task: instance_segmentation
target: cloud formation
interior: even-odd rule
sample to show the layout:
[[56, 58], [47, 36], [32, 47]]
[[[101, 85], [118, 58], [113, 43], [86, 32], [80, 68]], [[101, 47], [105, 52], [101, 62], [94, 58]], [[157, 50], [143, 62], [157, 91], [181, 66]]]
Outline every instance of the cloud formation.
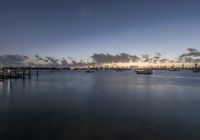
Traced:
[[104, 53], [96, 54], [96, 53], [92, 55], [91, 58], [92, 58], [94, 62], [99, 63], [111, 63], [124, 62], [124, 63], [132, 61], [133, 62], [137, 62], [139, 59], [140, 58], [135, 55], [131, 55], [124, 53], [122, 53], [118, 55], [113, 55], [106, 53], [108, 54], [102, 54]]
[[183, 53], [183, 54], [179, 56], [180, 58], [189, 57], [200, 57], [200, 51], [199, 51], [196, 49], [192, 48], [188, 48], [187, 51], [187, 53]]
[[61, 61], [61, 66], [66, 67], [70, 66], [69, 65], [69, 64], [65, 58], [62, 58]]
[[140, 57], [136, 55], [131, 55], [126, 53], [122, 53], [115, 55], [114, 55], [107, 53], [98, 53], [100, 54], [95, 53], [90, 57], [84, 61], [85, 60], [78, 60], [74, 58], [70, 57], [62, 58], [49, 57], [51, 56], [42, 57], [37, 54], [32, 58], [27, 57], [29, 56], [13, 54], [15, 55], [9, 54], [0, 56], [0, 64], [2, 64], [5, 66], [22, 66], [43, 67], [81, 67], [94, 65], [98, 64], [109, 63], [127, 63], [131, 62], [156, 63], [185, 63], [183, 62], [189, 63], [193, 63], [200, 62], [200, 53], [197, 49], [189, 48], [188, 48], [186, 53], [181, 53], [183, 54], [177, 57], [179, 58], [171, 60], [172, 59], [164, 58], [163, 57], [161, 53], [156, 53], [153, 57], [148, 54], [145, 54]]
[[151, 57], [147, 54], [143, 54], [145, 55], [142, 55], [142, 61], [144, 62], [148, 62], [152, 60], [152, 58], [149, 58]]
[[59, 59], [52, 57], [46, 57], [46, 58], [48, 61], [48, 66], [55, 67], [59, 67], [61, 65], [57, 62], [61, 61]]
[[15, 55], [8, 54], [6, 55], [0, 56], [0, 63], [4, 64], [5, 65], [10, 65], [11, 64], [15, 66], [18, 65], [22, 65], [26, 62], [25, 61], [29, 59], [29, 57], [24, 55], [17, 55], [13, 54]]
[[171, 60], [165, 58], [163, 59], [158, 60], [161, 62], [159, 63], [165, 63], [170, 61]]
[[48, 60], [43, 58], [38, 55], [36, 55], [34, 56], [38, 59], [37, 60], [45, 62], [48, 62]]
[[200, 51], [196, 49], [192, 48], [188, 48], [187, 51], [187, 53], [183, 53], [183, 54], [179, 56], [178, 61], [182, 62], [186, 62], [190, 63], [193, 62], [199, 62], [200, 58]]

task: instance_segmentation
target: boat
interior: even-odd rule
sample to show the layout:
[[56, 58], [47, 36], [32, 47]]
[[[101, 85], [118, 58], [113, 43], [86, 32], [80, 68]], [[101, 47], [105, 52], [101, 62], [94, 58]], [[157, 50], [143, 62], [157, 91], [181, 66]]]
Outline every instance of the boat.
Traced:
[[191, 70], [195, 73], [199, 73], [200, 71], [200, 69], [196, 68], [195, 68]]
[[139, 69], [134, 71], [138, 74], [142, 74], [146, 75], [153, 74], [153, 73], [151, 69]]
[[55, 71], [54, 70], [50, 70], [49, 73], [54, 73]]
[[180, 69], [176, 68], [172, 68], [168, 69], [168, 71], [180, 71]]
[[89, 73], [93, 73], [95, 71], [91, 70], [87, 70], [84, 72]]
[[116, 69], [117, 72], [122, 72], [124, 70], [120, 69]]

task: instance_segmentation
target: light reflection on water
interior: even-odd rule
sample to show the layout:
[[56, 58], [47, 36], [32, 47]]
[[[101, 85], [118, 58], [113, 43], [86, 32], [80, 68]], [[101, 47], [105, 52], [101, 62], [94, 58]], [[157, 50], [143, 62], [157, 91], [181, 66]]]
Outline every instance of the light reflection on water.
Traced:
[[1, 95], [2, 93], [3, 95], [3, 81], [0, 81], [0, 97]]
[[42, 71], [38, 77], [32, 76], [32, 79], [4, 80], [0, 85], [0, 139], [44, 139], [85, 139], [89, 140], [98, 139], [107, 139], [111, 140], [120, 139], [138, 139], [157, 140], [179, 139], [183, 140], [200, 138], [200, 123], [199, 119], [200, 115], [200, 83], [199, 74], [195, 74], [189, 71], [179, 72], [154, 71], [154, 75], [137, 75], [132, 71], [121, 72], [109, 71], [98, 71], [90, 74], [78, 71], [76, 72], [66, 71], [49, 74], [47, 71]]

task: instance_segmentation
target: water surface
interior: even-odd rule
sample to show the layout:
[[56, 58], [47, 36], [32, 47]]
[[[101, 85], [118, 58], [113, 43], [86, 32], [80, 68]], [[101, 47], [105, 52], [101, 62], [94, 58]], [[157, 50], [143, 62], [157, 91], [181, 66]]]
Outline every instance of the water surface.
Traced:
[[86, 73], [82, 71], [65, 71], [50, 73], [47, 71], [40, 71], [39, 77], [33, 76], [29, 79], [25, 79], [5, 80], [0, 83], [0, 139], [3, 140], [134, 140], [200, 140], [200, 74], [189, 71], [172, 72], [164, 71], [154, 71], [154, 75], [138, 75], [131, 71], [118, 72], [114, 71], [97, 71], [94, 73]]

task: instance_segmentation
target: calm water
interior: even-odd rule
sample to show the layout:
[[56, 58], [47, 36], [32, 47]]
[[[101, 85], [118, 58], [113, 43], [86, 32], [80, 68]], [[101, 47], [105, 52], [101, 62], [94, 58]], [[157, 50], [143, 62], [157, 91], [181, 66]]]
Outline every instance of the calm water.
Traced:
[[53, 73], [49, 74], [48, 71], [42, 71], [38, 78], [34, 76], [30, 79], [6, 80], [0, 83], [0, 140], [200, 140], [200, 74], [187, 71], [174, 72], [160, 71], [155, 71], [153, 75], [137, 75], [132, 71], [119, 72], [111, 71], [98, 71], [94, 73], [90, 73], [66, 71]]

